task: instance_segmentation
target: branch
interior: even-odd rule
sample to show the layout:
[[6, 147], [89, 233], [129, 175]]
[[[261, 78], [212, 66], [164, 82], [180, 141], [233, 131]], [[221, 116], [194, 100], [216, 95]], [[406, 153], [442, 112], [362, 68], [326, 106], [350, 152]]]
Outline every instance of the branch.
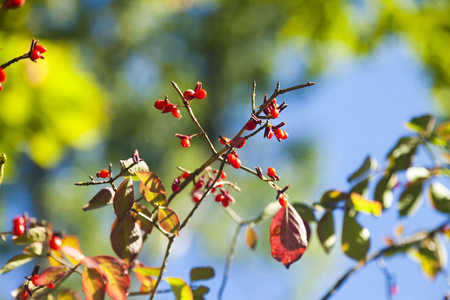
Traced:
[[23, 59], [27, 59], [30, 58], [30, 55], [35, 46], [38, 44], [38, 40], [35, 40], [33, 37], [32, 41], [29, 52], [28, 52], [5, 63], [1, 65], [0, 64], [0, 68], [4, 69], [8, 67], [10, 65]]

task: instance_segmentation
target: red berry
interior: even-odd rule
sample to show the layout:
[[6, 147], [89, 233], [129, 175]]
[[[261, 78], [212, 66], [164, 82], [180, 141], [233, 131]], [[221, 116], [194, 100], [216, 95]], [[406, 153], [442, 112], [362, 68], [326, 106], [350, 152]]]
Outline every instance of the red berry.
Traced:
[[204, 181], [198, 181], [195, 185], [195, 189], [200, 189], [203, 185]]
[[229, 155], [228, 153], [227, 160], [230, 164], [231, 163], [236, 159], [236, 155], [234, 153], [230, 153]]
[[9, 1], [5, 1], [5, 8], [13, 9], [18, 8], [19, 8], [25, 4], [25, 0], [11, 0], [8, 2]]
[[16, 226], [21, 225], [25, 225], [25, 220], [23, 216], [18, 216], [14, 218], [13, 221], [13, 225]]
[[39, 51], [41, 53], [45, 53], [47, 50], [45, 46], [41, 45], [36, 45], [34, 49], [35, 50]]
[[20, 294], [20, 300], [27, 300], [29, 298], [30, 294], [27, 288], [23, 290]]
[[52, 289], [54, 289], [56, 286], [57, 285], [53, 282], [49, 283], [47, 286], [47, 288]]
[[229, 197], [224, 196], [224, 198], [221, 202], [223, 207], [228, 207], [229, 205], [230, 200]]
[[24, 224], [20, 224], [18, 225], [14, 225], [13, 228], [12, 232], [14, 236], [20, 236], [24, 234], [26, 230], [26, 226]]
[[198, 195], [194, 195], [193, 197], [192, 195], [192, 200], [196, 203], [200, 201], [201, 197]]
[[274, 176], [276, 175], [276, 171], [273, 167], [269, 167], [267, 173], [269, 176]]
[[183, 95], [186, 100], [191, 100], [195, 98], [196, 94], [197, 93], [193, 90], [189, 89], [185, 91]]
[[99, 171], [99, 173], [98, 173], [100, 178], [105, 178], [109, 177], [110, 173], [109, 170], [105, 169], [101, 169], [103, 170]]
[[165, 101], [160, 99], [159, 99], [157, 100], [156, 100], [154, 104], [155, 108], [159, 110], [163, 110], [165, 106]]
[[50, 245], [51, 249], [55, 250], [59, 250], [62, 244], [62, 241], [60, 237], [55, 235], [51, 238]]
[[3, 68], [0, 68], [0, 82], [4, 82], [6, 79], [6, 73]]
[[195, 98], [200, 99], [200, 100], [205, 98], [207, 96], [207, 92], [203, 89], [200, 89], [196, 91], [195, 94]]
[[287, 197], [283, 194], [281, 196], [280, 194], [279, 201], [280, 205], [283, 207], [285, 207], [286, 206], [288, 201]]
[[185, 148], [189, 147], [190, 145], [190, 140], [187, 138], [183, 138], [185, 139], [181, 139], [181, 146]]
[[180, 188], [179, 184], [173, 183], [171, 187], [173, 192], [177, 192]]
[[220, 179], [226, 179], [227, 177], [227, 173], [226, 175], [225, 171], [222, 170], [221, 172]]
[[[222, 137], [222, 139], [219, 138], [219, 142], [223, 145], [229, 144], [231, 141], [232, 140], [226, 137]], [[225, 140], [225, 144], [224, 142]]]
[[282, 139], [287, 139], [289, 137], [287, 132], [286, 131], [282, 131], [283, 135], [281, 138]]
[[270, 131], [269, 131], [268, 135], [267, 133], [267, 138], [270, 139], [273, 137], [273, 132], [272, 130]]
[[164, 105], [163, 112], [165, 113], [172, 112], [173, 109], [177, 107], [173, 104], [166, 102], [165, 103], [165, 107]]
[[270, 116], [271, 114], [272, 118], [276, 118], [278, 117], [280, 113], [278, 109], [279, 108], [274, 108], [270, 111]]
[[226, 197], [222, 194], [220, 194], [216, 196], [215, 199], [216, 202], [222, 202], [225, 198]]
[[177, 118], [180, 119], [182, 118], [181, 113], [179, 109], [175, 107], [173, 107], [172, 111], [172, 115]]
[[0, 83], [0, 91], [1, 91], [3, 87], [2, 86], [1, 81]]
[[275, 128], [277, 129], [273, 130], [274, 134], [277, 138], [278, 139], [283, 139], [284, 135], [284, 131], [279, 128]]
[[41, 54], [39, 51], [35, 49], [35, 50], [32, 51], [30, 55], [31, 60], [35, 61], [43, 56]]
[[240, 162], [239, 158], [236, 157], [231, 163], [231, 166], [232, 164], [233, 168], [238, 169], [241, 167], [241, 160]]
[[185, 179], [189, 177], [191, 175], [189, 174], [191, 173], [185, 172], [182, 174], [182, 178]]
[[257, 123], [253, 120], [251, 120], [247, 122], [245, 126], [245, 129], [249, 131], [250, 131], [254, 130], [257, 126]]
[[38, 286], [37, 281], [37, 280], [39, 277], [39, 275], [35, 274], [34, 276], [33, 274], [32, 280], [31, 280], [34, 285], [37, 286]]

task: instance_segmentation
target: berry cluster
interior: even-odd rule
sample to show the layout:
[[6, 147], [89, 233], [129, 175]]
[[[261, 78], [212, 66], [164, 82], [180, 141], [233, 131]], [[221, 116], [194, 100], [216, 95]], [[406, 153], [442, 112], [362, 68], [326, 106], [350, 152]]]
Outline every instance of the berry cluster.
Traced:
[[189, 101], [194, 99], [198, 99], [200, 100], [206, 98], [207, 94], [207, 92], [203, 89], [202, 88], [202, 84], [201, 82], [197, 82], [196, 87], [195, 86], [194, 90], [190, 89], [187, 89], [183, 94], [184, 99]]
[[0, 6], [0, 8], [5, 9], [16, 9], [21, 7], [25, 4], [26, 0], [4, 0], [3, 2], [3, 6]]
[[171, 112], [173, 116], [179, 119], [181, 119], [182, 118], [180, 110], [178, 109], [178, 105], [172, 104], [169, 100], [167, 96], [164, 101], [160, 99], [156, 100], [154, 104], [155, 108], [162, 111], [162, 113], [167, 113]]
[[13, 225], [12, 234], [15, 236], [19, 236], [23, 235], [26, 231], [26, 221], [24, 217], [22, 216], [18, 216], [13, 219]]
[[42, 54], [46, 52], [48, 50], [42, 45], [36, 45], [32, 51], [31, 51], [30, 55], [30, 59], [35, 62], [39, 59], [44, 59], [44, 57]]
[[227, 162], [229, 162], [232, 166], [233, 168], [238, 169], [241, 167], [241, 162], [238, 156], [237, 152], [231, 152], [227, 157]]

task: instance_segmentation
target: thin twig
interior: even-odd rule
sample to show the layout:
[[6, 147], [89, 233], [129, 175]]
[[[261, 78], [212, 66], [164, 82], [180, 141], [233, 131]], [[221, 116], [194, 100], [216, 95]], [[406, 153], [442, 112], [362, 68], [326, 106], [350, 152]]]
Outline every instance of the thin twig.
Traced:
[[155, 227], [164, 235], [168, 238], [171, 238], [175, 235], [164, 230], [160, 227], [158, 223], [156, 223], [153, 219], [146, 215], [141, 212], [140, 212], [134, 208], [131, 208], [131, 212], [132, 211], [137, 214], [141, 217], [145, 219], [149, 222]]
[[170, 251], [173, 243], [176, 236], [171, 236], [173, 237], [170, 237], [167, 245], [163, 261], [161, 266], [161, 270], [158, 277], [154, 287], [153, 290], [152, 294], [150, 296], [150, 300], [154, 299], [155, 296], [157, 292], [157, 289], [162, 279], [163, 274], [165, 273], [165, 269], [167, 264]]
[[220, 289], [218, 295], [218, 299], [221, 300], [226, 284], [229, 274], [231, 266], [232, 261], [234, 256], [234, 252], [236, 247], [237, 242], [240, 231], [243, 225], [246, 225], [243, 223], [239, 223], [234, 234], [228, 255], [223, 278]]
[[428, 232], [419, 232], [410, 238], [402, 242], [385, 248], [367, 257], [364, 261], [359, 263], [347, 271], [333, 286], [321, 300], [325, 300], [332, 296], [354, 272], [364, 267], [369, 263], [394, 251], [403, 249], [409, 247], [413, 246], [431, 237], [442, 230], [446, 225], [450, 223], [450, 218], [444, 222], [434, 229]]

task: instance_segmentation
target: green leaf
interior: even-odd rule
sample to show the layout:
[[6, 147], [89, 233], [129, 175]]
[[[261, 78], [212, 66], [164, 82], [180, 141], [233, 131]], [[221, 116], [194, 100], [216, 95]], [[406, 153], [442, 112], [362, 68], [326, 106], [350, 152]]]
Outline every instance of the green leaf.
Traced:
[[192, 291], [190, 287], [183, 280], [179, 278], [170, 277], [165, 279], [170, 285], [173, 292], [176, 300], [192, 300], [194, 299]]
[[113, 189], [109, 187], [107, 187], [100, 190], [83, 208], [83, 211], [86, 211], [95, 209], [103, 207], [107, 205], [113, 204], [113, 198], [115, 193]]
[[431, 139], [430, 139], [432, 143], [440, 147], [449, 147], [450, 139], [450, 121], [449, 121], [441, 123], [437, 126], [435, 131], [433, 135], [432, 133]]
[[193, 292], [194, 300], [204, 300], [205, 298], [203, 296], [208, 293], [209, 293], [210, 289], [208, 287], [202, 286], [198, 286], [197, 288], [192, 291]]
[[438, 240], [433, 238], [430, 238], [423, 241], [418, 249], [412, 252], [413, 258], [419, 262], [421, 266], [424, 273], [430, 278], [434, 279], [439, 272], [445, 267], [447, 263], [446, 259], [447, 255], [444, 245]]
[[409, 181], [413, 181], [429, 179], [432, 174], [427, 168], [421, 167], [409, 167], [406, 171], [406, 176], [408, 180]]
[[178, 235], [178, 231], [180, 226], [178, 217], [174, 211], [166, 207], [161, 207], [161, 205], [158, 209], [158, 220], [161, 226], [165, 231]]
[[362, 195], [364, 195], [370, 180], [370, 177], [368, 177], [358, 183], [351, 189], [350, 193], [356, 193]]
[[110, 235], [110, 239], [112, 248], [118, 257], [123, 259], [127, 259], [130, 263], [134, 261], [141, 250], [143, 245], [143, 240], [141, 231], [139, 227], [136, 223], [133, 217], [129, 213], [121, 219], [116, 219], [112, 226]]
[[[138, 177], [134, 176], [136, 172], [148, 172], [149, 168], [145, 161], [141, 160], [139, 163], [128, 169], [122, 176], [124, 177], [128, 177], [132, 176], [132, 180], [139, 181]], [[120, 160], [121, 168], [121, 172], [123, 171], [134, 163], [133, 158], [130, 158], [126, 160]]]
[[121, 183], [116, 192], [113, 199], [114, 212], [119, 220], [126, 216], [132, 207], [134, 202], [133, 182], [131, 178], [128, 178]]
[[406, 216], [412, 214], [417, 210], [423, 200], [420, 196], [422, 189], [422, 181], [417, 182], [410, 182], [405, 189], [401, 194], [399, 200], [399, 210], [400, 216]]
[[[136, 261], [133, 270], [139, 282], [141, 283], [140, 292], [149, 293], [153, 290], [156, 283], [156, 279], [155, 279], [150, 276], [158, 277], [160, 272], [160, 268], [154, 268], [145, 266], [145, 265], [138, 261]], [[144, 271], [143, 273], [145, 274], [143, 274], [139, 272], [146, 269], [150, 269], [150, 272]], [[148, 274], [150, 275], [145, 275]]]
[[16, 245], [25, 245], [30, 244], [36, 242], [42, 242], [46, 241], [47, 237], [46, 229], [44, 227], [38, 226], [39, 227], [28, 228], [27, 233], [19, 236], [13, 236], [12, 238], [12, 242]]
[[15, 269], [16, 268], [32, 260], [35, 257], [25, 254], [19, 254], [14, 256], [6, 262], [4, 266], [0, 269], [0, 274], [3, 274]]
[[396, 174], [394, 173], [387, 173], [380, 179], [376, 187], [374, 195], [374, 200], [381, 202], [382, 204], [383, 209], [385, 209], [391, 207], [393, 199], [393, 195], [392, 190], [397, 184], [398, 182], [398, 178]]
[[41, 242], [37, 242], [33, 243], [23, 249], [23, 253], [32, 256], [38, 256], [42, 255], [43, 251], [43, 243]]
[[246, 242], [247, 246], [253, 250], [255, 250], [256, 247], [258, 242], [258, 236], [256, 232], [252, 226], [247, 226], [246, 237]]
[[341, 245], [342, 251], [349, 257], [354, 259], [358, 261], [364, 261], [366, 257], [368, 251], [370, 247], [370, 233], [368, 229], [363, 227], [356, 221], [355, 217], [351, 216], [349, 212], [346, 212], [344, 218], [343, 226], [342, 230]]
[[70, 269], [65, 266], [60, 265], [62, 266], [54, 266], [47, 268], [40, 273], [39, 276], [36, 281], [35, 280], [37, 286], [45, 286], [52, 282], [53, 282], [63, 277], [68, 274], [69, 270]]
[[298, 213], [302, 218], [304, 220], [308, 222], [317, 222], [315, 217], [314, 212], [308, 205], [302, 203], [296, 202], [298, 203], [292, 203], [292, 206], [296, 209]]
[[82, 290], [86, 296], [86, 300], [103, 300], [105, 296], [105, 292], [106, 286], [105, 282], [100, 272], [95, 269], [88, 268], [84, 268], [82, 275]]
[[434, 117], [430, 115], [425, 115], [423, 116], [414, 118], [408, 123], [406, 123], [406, 127], [414, 131], [418, 132], [427, 137], [430, 135], [434, 127], [436, 121]]
[[159, 177], [158, 177], [153, 173], [148, 171], [146, 172], [136, 172], [135, 175], [140, 179], [140, 185], [139, 189], [141, 194], [147, 202], [151, 203], [154, 207], [161, 206], [166, 206], [167, 204], [166, 196], [167, 194], [161, 181]]
[[334, 224], [334, 218], [332, 212], [329, 211], [324, 213], [322, 217], [319, 221], [317, 227], [317, 233], [321, 244], [327, 254], [329, 253], [331, 249], [334, 245], [336, 241], [335, 229]]
[[450, 191], [442, 184], [438, 182], [435, 182], [430, 185], [430, 198], [433, 205], [436, 209], [437, 210], [444, 213], [450, 213]]
[[80, 300], [82, 299], [78, 293], [74, 290], [66, 288], [61, 288], [63, 289], [59, 289], [57, 293], [57, 297], [56, 300]]
[[357, 178], [361, 176], [370, 170], [375, 170], [377, 167], [377, 161], [369, 156], [367, 156], [365, 160], [358, 170], [353, 173], [348, 179], [348, 182], [350, 182]]
[[106, 293], [114, 300], [123, 300], [127, 299], [127, 295], [130, 285], [130, 278], [127, 267], [122, 261], [116, 258], [109, 256], [104, 255], [93, 257], [101, 264], [97, 269], [106, 280]]
[[371, 201], [364, 198], [364, 197], [357, 193], [351, 193], [350, 196], [351, 201], [355, 210], [359, 212], [362, 212], [367, 214], [371, 214], [377, 217], [381, 216], [382, 210], [382, 205], [380, 202], [376, 201]]
[[402, 137], [397, 143], [391, 151], [389, 152], [388, 157], [389, 162], [388, 171], [392, 172], [406, 169], [410, 167], [418, 145], [420, 144], [420, 139], [416, 137]]
[[323, 194], [321, 200], [320, 199], [320, 204], [324, 204], [322, 205], [326, 206], [325, 204], [333, 203], [337, 203], [347, 198], [348, 196], [347, 194], [342, 192], [338, 190], [329, 190]]
[[215, 275], [214, 269], [210, 267], [198, 267], [200, 268], [195, 268], [191, 269], [190, 274], [190, 280], [192, 281], [205, 280], [213, 278]]
[[278, 201], [273, 201], [275, 202], [271, 202], [266, 205], [263, 211], [255, 220], [252, 224], [255, 225], [257, 225], [261, 223], [274, 216], [278, 211], [280, 207], [280, 205]]
[[161, 272], [161, 268], [159, 267], [137, 267], [133, 269], [134, 272], [142, 275], [149, 276], [153, 276], [157, 277], [159, 276]]

